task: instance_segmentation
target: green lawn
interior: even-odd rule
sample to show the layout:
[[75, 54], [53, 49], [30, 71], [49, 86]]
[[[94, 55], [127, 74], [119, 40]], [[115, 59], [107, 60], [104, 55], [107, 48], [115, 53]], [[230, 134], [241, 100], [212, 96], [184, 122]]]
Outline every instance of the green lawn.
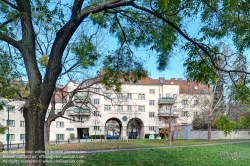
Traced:
[[[161, 149], [140, 150], [134, 151], [113, 152], [103, 153], [90, 154], [68, 155], [47, 155], [47, 165], [52, 166], [80, 166], [84, 165], [89, 166], [95, 165], [108, 166], [108, 165], [115, 166], [122, 165], [126, 166], [143, 165], [141, 166], [147, 165], [152, 166], [150, 165], [188, 166], [226, 166], [230, 165], [241, 166], [248, 166], [250, 162], [250, 143], [241, 143], [225, 145], [218, 145], [195, 147], [191, 147], [174, 148], [174, 146], [179, 145], [186, 145], [203, 144], [208, 142], [204, 140], [177, 140], [173, 142], [173, 148]], [[69, 151], [71, 150], [70, 145], [78, 145], [78, 150], [82, 150], [86, 149], [90, 150], [101, 149], [112, 149], [123, 148], [142, 147], [146, 147], [169, 146], [161, 140], [134, 140], [127, 143], [125, 141], [107, 142], [91, 143], [56, 145], [51, 145], [46, 148], [48, 149]], [[0, 165], [7, 165], [11, 163], [6, 163], [7, 159], [3, 158], [0, 160]], [[18, 164], [13, 161], [17, 160], [12, 158], [8, 162], [12, 161], [12, 165], [18, 166], [23, 164]], [[214, 140], [213, 143], [222, 142], [222, 140]]]
[[[81, 143], [69, 144], [51, 144], [46, 146], [46, 150], [53, 151], [55, 150], [60, 151], [64, 151], [83, 150], [87, 150], [116, 149], [122, 149], [139, 148], [158, 147], [162, 147], [169, 146], [169, 144], [164, 140], [154, 140], [142, 139], [138, 139], [136, 140], [129, 140], [129, 142], [120, 140], [116, 141], [98, 142]], [[227, 142], [231, 142], [244, 141], [242, 140], [213, 140], [209, 142], [208, 141], [199, 139], [200, 140], [177, 140], [173, 141], [171, 146], [193, 145], [201, 144], [216, 143]]]

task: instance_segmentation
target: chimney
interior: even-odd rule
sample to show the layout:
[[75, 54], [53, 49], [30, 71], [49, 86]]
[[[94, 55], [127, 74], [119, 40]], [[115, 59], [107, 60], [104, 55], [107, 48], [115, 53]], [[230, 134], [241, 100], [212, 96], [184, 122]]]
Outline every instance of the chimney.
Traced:
[[176, 78], [171, 78], [171, 80], [176, 80]]
[[182, 78], [178, 78], [178, 81], [182, 81]]

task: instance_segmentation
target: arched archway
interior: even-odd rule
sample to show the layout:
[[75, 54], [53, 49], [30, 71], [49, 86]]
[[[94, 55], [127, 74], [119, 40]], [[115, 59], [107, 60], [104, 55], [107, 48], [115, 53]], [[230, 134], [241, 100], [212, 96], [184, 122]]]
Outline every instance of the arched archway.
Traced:
[[119, 118], [113, 117], [111, 118], [109, 118], [105, 123], [105, 132], [106, 136], [108, 134], [112, 136], [117, 135], [121, 136], [122, 132], [122, 124], [121, 120], [117, 119]]
[[133, 118], [129, 120], [127, 126], [128, 137], [131, 139], [142, 138], [144, 138], [144, 125], [142, 120], [138, 118]]

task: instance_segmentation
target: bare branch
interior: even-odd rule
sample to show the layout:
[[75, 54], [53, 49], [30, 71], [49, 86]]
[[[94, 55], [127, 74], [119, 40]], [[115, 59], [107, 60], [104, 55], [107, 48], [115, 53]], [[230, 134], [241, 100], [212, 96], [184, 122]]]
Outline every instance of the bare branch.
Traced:
[[18, 10], [18, 7], [12, 3], [7, 0], [2, 0], [2, 2], [3, 2], [15, 9]]

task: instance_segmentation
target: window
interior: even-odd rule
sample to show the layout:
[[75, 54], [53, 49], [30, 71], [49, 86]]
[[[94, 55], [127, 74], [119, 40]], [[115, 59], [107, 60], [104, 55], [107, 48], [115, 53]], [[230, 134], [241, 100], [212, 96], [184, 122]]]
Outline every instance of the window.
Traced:
[[14, 141], [15, 139], [15, 135], [13, 134], [6, 134], [6, 140], [8, 140], [8, 135], [9, 137], [9, 141]]
[[194, 116], [198, 116], [198, 112], [194, 112]]
[[63, 128], [64, 126], [64, 122], [60, 121], [57, 121], [56, 123], [56, 127], [59, 128]]
[[138, 111], [145, 111], [145, 106], [141, 105], [138, 106]]
[[56, 139], [59, 140], [64, 140], [64, 134], [56, 134]]
[[81, 116], [78, 117], [80, 123], [81, 122], [83, 121], [83, 117]]
[[154, 126], [149, 126], [149, 130], [152, 131], [156, 130], [156, 127]]
[[15, 121], [13, 120], [7, 120], [6, 122], [6, 126], [14, 127], [15, 125]]
[[100, 130], [100, 126], [94, 126], [94, 131], [99, 130]]
[[166, 98], [172, 98], [171, 94], [170, 93], [166, 93]]
[[56, 114], [57, 114], [63, 111], [60, 109], [56, 109]]
[[155, 89], [149, 89], [149, 94], [155, 94]]
[[127, 108], [128, 111], [132, 111], [132, 105], [128, 105]]
[[188, 111], [182, 111], [182, 115], [183, 117], [187, 117], [188, 115]]
[[94, 92], [99, 93], [100, 92], [100, 88], [94, 88]]
[[172, 108], [172, 112], [178, 111], [177, 110], [177, 106], [173, 106]]
[[14, 114], [15, 110], [15, 106], [8, 105], [6, 106], [7, 108], [6, 107], [7, 112], [13, 112]]
[[123, 111], [123, 106], [122, 105], [118, 105], [117, 107], [118, 111]]
[[20, 127], [25, 127], [25, 121], [20, 121]]
[[94, 116], [100, 116], [100, 111], [94, 111]]
[[151, 118], [155, 117], [155, 112], [149, 112], [149, 117]]
[[132, 93], [128, 93], [127, 96], [128, 99], [132, 99]]
[[173, 94], [173, 99], [176, 100], [177, 98], [177, 94]]
[[182, 125], [187, 125], [187, 123], [182, 123]]
[[166, 110], [169, 111], [170, 111], [171, 106], [170, 108], [170, 106], [166, 106]]
[[106, 93], [104, 96], [109, 99], [110, 97], [111, 99], [111, 94], [110, 93]]
[[100, 99], [94, 99], [94, 104], [96, 105], [100, 104]]
[[47, 118], [49, 116], [50, 110], [51, 109], [47, 109], [46, 114]]
[[155, 100], [149, 100], [149, 105], [155, 105]]
[[20, 141], [21, 141], [25, 140], [25, 134], [20, 134]]
[[143, 100], [145, 100], [145, 94], [138, 94], [138, 99]]
[[198, 104], [198, 100], [194, 100], [194, 105], [197, 105]]
[[111, 109], [111, 105], [105, 105], [104, 108], [105, 111], [110, 111]]
[[122, 93], [118, 93], [117, 95], [118, 99], [120, 98], [124, 98], [123, 97]]
[[75, 117], [72, 117], [70, 121], [70, 123], [75, 122]]
[[188, 105], [188, 100], [182, 100], [182, 105]]

